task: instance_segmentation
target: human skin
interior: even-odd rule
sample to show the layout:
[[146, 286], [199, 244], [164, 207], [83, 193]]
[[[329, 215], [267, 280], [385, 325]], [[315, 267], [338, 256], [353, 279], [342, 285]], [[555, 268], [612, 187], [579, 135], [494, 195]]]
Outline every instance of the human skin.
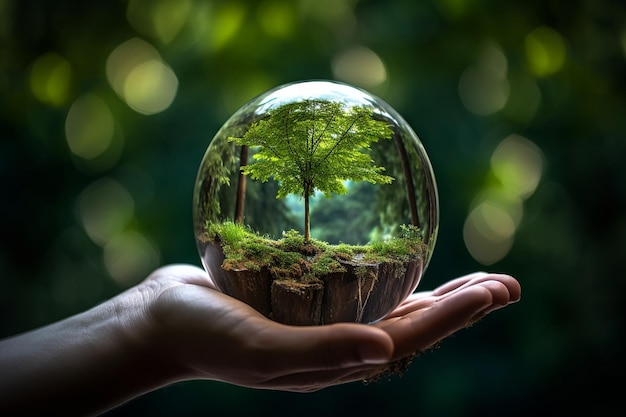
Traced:
[[89, 310], [52, 324], [0, 341], [0, 415], [26, 415], [42, 411], [68, 415], [97, 415], [146, 393], [183, 380], [213, 380], [252, 388], [302, 392], [312, 392], [331, 386], [375, 377], [398, 361], [406, 360], [434, 345], [451, 334], [470, 325], [489, 313], [519, 300], [522, 292], [518, 281], [508, 275], [477, 273], [453, 280], [432, 291], [414, 293], [386, 318], [374, 324], [339, 323], [321, 326], [289, 326], [272, 321], [245, 304], [218, 291], [211, 279], [202, 269], [189, 265], [171, 265], [157, 269], [141, 283]]

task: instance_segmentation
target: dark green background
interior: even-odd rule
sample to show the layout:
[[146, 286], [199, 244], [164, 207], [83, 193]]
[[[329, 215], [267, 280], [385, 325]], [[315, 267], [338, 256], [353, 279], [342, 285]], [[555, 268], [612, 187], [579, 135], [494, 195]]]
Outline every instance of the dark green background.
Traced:
[[[331, 62], [338, 52], [360, 44], [376, 52], [386, 65], [388, 80], [373, 90], [401, 113], [418, 133], [432, 160], [440, 191], [441, 217], [438, 245], [420, 288], [429, 289], [449, 279], [477, 270], [503, 271], [516, 276], [523, 286], [522, 301], [445, 340], [440, 347], [417, 358], [405, 375], [369, 385], [353, 384], [306, 395], [252, 390], [211, 382], [186, 382], [151, 393], [115, 411], [110, 415], [344, 415], [435, 416], [526, 415], [530, 413], [613, 415], [624, 406], [612, 393], [624, 376], [624, 261], [626, 257], [625, 172], [626, 108], [626, 10], [620, 1], [406, 0], [189, 2], [195, 8], [210, 10], [211, 24], [228, 23], [229, 10], [240, 11], [241, 23], [221, 49], [199, 47], [210, 42], [211, 29], [193, 42], [186, 23], [169, 43], [128, 22], [126, 1], [2, 0], [0, 10], [0, 337], [15, 334], [84, 310], [141, 280], [141, 275], [120, 283], [111, 279], [104, 264], [102, 249], [87, 237], [77, 213], [77, 200], [87, 186], [107, 176], [126, 186], [134, 200], [134, 215], [126, 226], [151, 240], [160, 252], [159, 264], [182, 262], [199, 264], [191, 227], [191, 199], [196, 171], [209, 141], [231, 113], [255, 95], [284, 82], [333, 77]], [[545, 157], [544, 173], [536, 191], [524, 204], [524, 214], [509, 255], [491, 266], [473, 260], [463, 242], [463, 225], [473, 198], [492, 180], [489, 160], [496, 146], [511, 133], [533, 140]], [[105, 78], [105, 61], [116, 45], [137, 36], [154, 45], [180, 81], [176, 98], [168, 110], [148, 116], [137, 113], [116, 96]], [[114, 165], [100, 170], [72, 155], [65, 139], [65, 118], [74, 100], [88, 92], [96, 93], [109, 107], [124, 138], [122, 154]], [[486, 45], [496, 45], [506, 57], [511, 94], [503, 110], [481, 117], [464, 108], [457, 89], [464, 70], [475, 63]], [[71, 64], [71, 79], [65, 99], [51, 105], [35, 98], [29, 85], [33, 62], [45, 53], [54, 52]], [[561, 35], [566, 51], [565, 62], [554, 73], [539, 77], [532, 73], [524, 48], [528, 33], [545, 25]], [[259, 16], [284, 9], [292, 11], [287, 29], [282, 35], [264, 29]], [[524, 104], [525, 81], [530, 79], [540, 93], [540, 103], [534, 114], [521, 114], [514, 102]], [[134, 2], [147, 15], [157, 2]]]

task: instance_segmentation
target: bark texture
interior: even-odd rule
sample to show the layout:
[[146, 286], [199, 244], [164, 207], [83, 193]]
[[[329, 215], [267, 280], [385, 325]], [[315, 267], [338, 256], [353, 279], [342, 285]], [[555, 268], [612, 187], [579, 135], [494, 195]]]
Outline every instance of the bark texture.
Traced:
[[250, 305], [266, 316], [278, 322], [293, 325], [319, 325], [340, 322], [372, 323], [379, 320], [389, 313], [405, 299], [418, 286], [422, 273], [422, 260], [417, 256], [406, 262], [389, 262], [367, 263], [356, 260], [340, 262], [345, 271], [341, 272], [333, 272], [323, 277], [302, 282], [273, 273], [268, 267], [263, 267], [258, 271], [241, 268], [222, 268], [223, 284], [221, 288], [224, 292]]

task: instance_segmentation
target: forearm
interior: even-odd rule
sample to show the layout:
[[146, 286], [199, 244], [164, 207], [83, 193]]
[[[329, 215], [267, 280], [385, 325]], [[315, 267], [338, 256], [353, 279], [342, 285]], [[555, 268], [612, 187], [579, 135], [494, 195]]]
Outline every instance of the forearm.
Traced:
[[140, 298], [125, 294], [85, 312], [49, 326], [0, 341], [0, 415], [29, 414], [35, 411], [55, 412], [60, 415], [81, 415], [98, 414], [141, 394], [155, 389], [175, 380], [177, 375], [162, 359], [158, 362], [146, 345], [147, 338], [142, 328], [135, 323], [140, 315], [132, 310], [142, 308]]

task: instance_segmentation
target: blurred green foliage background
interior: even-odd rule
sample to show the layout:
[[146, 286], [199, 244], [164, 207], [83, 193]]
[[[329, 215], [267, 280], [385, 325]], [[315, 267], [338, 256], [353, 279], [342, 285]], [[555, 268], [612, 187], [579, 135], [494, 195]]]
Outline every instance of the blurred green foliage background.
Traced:
[[113, 411], [110, 415], [349, 415], [444, 416], [524, 415], [535, 412], [557, 415], [613, 415], [621, 408], [620, 399], [609, 394], [624, 374], [624, 260], [626, 256], [626, 152], [626, 9], [622, 2], [607, 0], [391, 0], [278, 0], [244, 1], [159, 0], [28, 1], [0, 0], [0, 336], [8, 336], [75, 314], [137, 283], [156, 266], [179, 261], [200, 265], [192, 233], [191, 200], [197, 167], [212, 137], [231, 114], [252, 97], [281, 83], [309, 79], [337, 79], [365, 88], [394, 106], [416, 130], [431, 158], [438, 181], [441, 207], [440, 238], [420, 289], [430, 289], [447, 280], [480, 269], [516, 275], [523, 287], [522, 301], [449, 338], [436, 349], [418, 357], [404, 376], [367, 385], [353, 384], [306, 395], [244, 389], [213, 382], [187, 382], [154, 392]]

